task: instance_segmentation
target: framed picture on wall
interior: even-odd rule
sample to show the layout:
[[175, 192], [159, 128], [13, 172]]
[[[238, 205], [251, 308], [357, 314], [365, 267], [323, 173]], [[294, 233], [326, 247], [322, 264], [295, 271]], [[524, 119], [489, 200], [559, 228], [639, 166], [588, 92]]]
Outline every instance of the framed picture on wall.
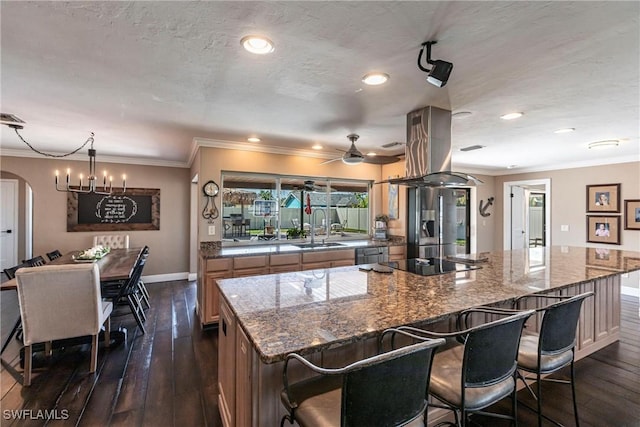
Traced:
[[620, 213], [620, 190], [621, 184], [601, 184], [597, 185], [586, 185], [587, 207], [587, 212], [594, 213], [600, 212], [611, 213]]
[[624, 200], [624, 212], [625, 216], [624, 223], [624, 230], [640, 230], [640, 199], [636, 199], [632, 200]]
[[621, 234], [620, 229], [620, 216], [587, 216], [587, 242], [596, 243], [600, 243], [620, 245], [620, 238]]

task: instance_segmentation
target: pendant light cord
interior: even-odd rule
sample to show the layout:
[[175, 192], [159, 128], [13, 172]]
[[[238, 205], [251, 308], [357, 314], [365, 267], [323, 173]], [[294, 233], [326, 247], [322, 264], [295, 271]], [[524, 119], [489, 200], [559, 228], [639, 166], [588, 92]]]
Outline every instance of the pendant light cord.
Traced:
[[18, 131], [18, 128], [14, 127], [14, 129], [20, 140], [26, 144], [31, 150], [41, 155], [48, 157], [56, 158], [60, 158], [67, 157], [78, 152], [78, 151], [82, 149], [89, 143], [93, 145], [94, 139], [94, 132], [91, 132], [89, 137], [81, 146], [74, 150], [68, 153], [60, 154], [53, 154], [42, 152], [35, 148], [22, 137]]

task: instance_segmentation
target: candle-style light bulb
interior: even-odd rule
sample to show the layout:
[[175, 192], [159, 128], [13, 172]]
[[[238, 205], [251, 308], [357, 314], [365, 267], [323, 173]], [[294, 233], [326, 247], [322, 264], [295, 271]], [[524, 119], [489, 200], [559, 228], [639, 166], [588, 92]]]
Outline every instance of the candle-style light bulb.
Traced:
[[105, 169], [103, 176], [103, 189], [107, 188], [106, 187], [107, 172]]
[[70, 184], [70, 172], [71, 172], [70, 168], [67, 168], [66, 183], [68, 188], [69, 182]]
[[113, 176], [109, 176], [109, 188], [111, 192], [112, 186]]
[[83, 174], [81, 174], [79, 175], [80, 181], [80, 189], [82, 189], [83, 183]]
[[55, 182], [57, 188], [58, 185], [59, 171], [57, 170], [55, 170]]
[[126, 174], [124, 174], [122, 175], [123, 181], [123, 192], [127, 191], [126, 190]]

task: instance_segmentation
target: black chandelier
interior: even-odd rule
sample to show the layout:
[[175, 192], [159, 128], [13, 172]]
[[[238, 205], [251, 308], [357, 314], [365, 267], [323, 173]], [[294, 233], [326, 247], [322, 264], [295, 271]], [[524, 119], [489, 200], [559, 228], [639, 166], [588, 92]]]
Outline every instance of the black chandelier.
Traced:
[[[21, 136], [19, 130], [24, 128], [25, 122], [14, 115], [2, 113], [0, 117], [0, 123], [6, 125], [14, 130], [20, 140], [28, 146], [33, 151], [46, 157], [57, 158], [67, 157], [78, 152], [88, 144], [91, 144], [88, 150], [89, 162], [89, 173], [87, 176], [87, 185], [85, 186], [83, 180], [85, 175], [79, 174], [79, 187], [70, 187], [70, 178], [71, 170], [67, 168], [66, 181], [66, 185], [61, 185], [59, 181], [59, 172], [55, 170], [55, 186], [57, 191], [86, 194], [91, 193], [101, 195], [111, 195], [113, 192], [113, 177], [108, 175], [107, 171], [104, 171], [103, 178], [102, 187], [98, 187], [98, 180], [96, 174], [96, 151], [93, 146], [95, 133], [91, 132], [89, 137], [81, 146], [70, 152], [61, 154], [53, 154], [40, 151], [34, 147]], [[122, 192], [126, 192], [126, 175], [122, 175]]]

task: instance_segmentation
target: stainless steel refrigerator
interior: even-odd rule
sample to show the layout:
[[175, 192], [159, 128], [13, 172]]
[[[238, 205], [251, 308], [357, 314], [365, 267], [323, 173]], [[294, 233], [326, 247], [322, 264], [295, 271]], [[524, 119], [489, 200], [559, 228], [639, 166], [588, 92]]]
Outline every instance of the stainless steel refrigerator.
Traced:
[[422, 258], [443, 257], [456, 254], [456, 207], [457, 195], [455, 189], [430, 187], [416, 187], [408, 189], [407, 258]]

